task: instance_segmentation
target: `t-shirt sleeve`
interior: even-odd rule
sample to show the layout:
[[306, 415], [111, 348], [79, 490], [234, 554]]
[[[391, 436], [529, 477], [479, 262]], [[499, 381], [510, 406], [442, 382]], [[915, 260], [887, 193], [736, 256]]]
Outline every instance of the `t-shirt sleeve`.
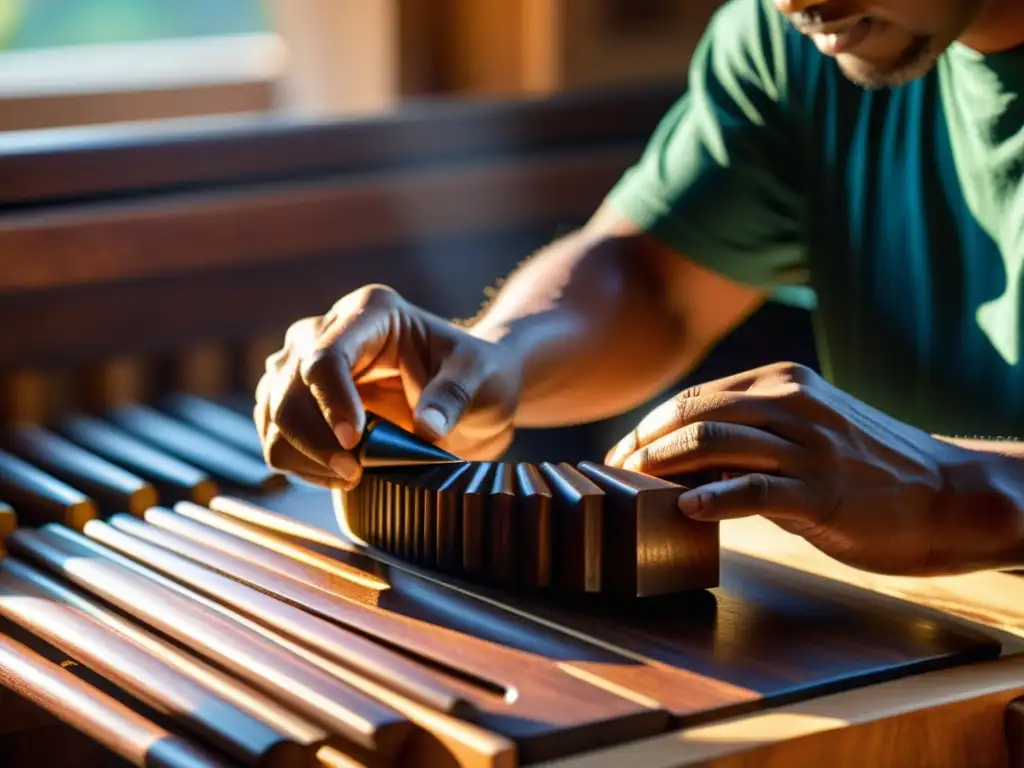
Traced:
[[638, 162], [624, 174], [608, 196], [607, 203], [647, 232], [694, 261], [733, 280], [779, 294], [807, 283], [801, 212], [799, 142], [787, 112], [786, 21], [764, 0], [732, 0], [715, 14], [692, 60], [687, 91], [663, 118]]

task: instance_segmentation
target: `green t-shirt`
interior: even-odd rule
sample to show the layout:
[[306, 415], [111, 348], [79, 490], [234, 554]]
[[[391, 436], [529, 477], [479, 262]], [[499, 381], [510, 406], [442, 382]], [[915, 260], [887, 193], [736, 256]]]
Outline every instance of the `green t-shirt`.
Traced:
[[1024, 47], [987, 57], [955, 43], [928, 76], [894, 89], [867, 90], [847, 80], [835, 63], [795, 30], [767, 0], [732, 0], [716, 14], [693, 60], [688, 90], [660, 124], [645, 152], [609, 195], [609, 202], [636, 223], [689, 258], [739, 282], [767, 289], [779, 298], [813, 305], [822, 370], [838, 387], [900, 419], [940, 434], [1024, 437], [1024, 364], [1021, 339], [1021, 286], [1024, 251]]

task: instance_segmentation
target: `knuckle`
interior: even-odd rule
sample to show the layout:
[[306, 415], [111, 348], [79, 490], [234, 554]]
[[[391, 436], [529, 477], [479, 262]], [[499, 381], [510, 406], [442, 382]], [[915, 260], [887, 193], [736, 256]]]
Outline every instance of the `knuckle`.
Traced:
[[277, 427], [271, 426], [262, 443], [263, 453], [263, 457], [267, 465], [274, 469], [282, 471], [287, 471], [287, 443], [280, 431]]
[[805, 386], [809, 385], [814, 379], [816, 375], [812, 369], [805, 365], [796, 362], [786, 361], [786, 362], [777, 363], [775, 373], [783, 382]]
[[745, 502], [752, 506], [761, 506], [767, 503], [771, 489], [771, 482], [767, 475], [760, 473], [753, 473], [745, 476], [742, 485], [742, 497]]
[[291, 324], [285, 332], [284, 345], [284, 350], [289, 350], [306, 345], [311, 339], [315, 337], [319, 329], [321, 322], [321, 318], [316, 316], [311, 316], [296, 321]]
[[472, 395], [462, 382], [452, 379], [447, 379], [438, 383], [437, 391], [437, 399], [453, 404], [460, 410], [468, 406], [472, 400]]
[[363, 286], [349, 294], [334, 305], [334, 311], [338, 314], [347, 314], [354, 308], [362, 309], [391, 310], [397, 307], [401, 301], [401, 295], [393, 288], [385, 284], [377, 283], [372, 283]]
[[683, 446], [686, 451], [695, 453], [706, 452], [722, 441], [723, 437], [723, 430], [720, 424], [713, 422], [700, 421], [692, 424], [682, 431], [681, 437]]
[[348, 365], [345, 353], [336, 345], [318, 346], [302, 358], [298, 368], [299, 377], [308, 385], [312, 385], [334, 375], [343, 364]]

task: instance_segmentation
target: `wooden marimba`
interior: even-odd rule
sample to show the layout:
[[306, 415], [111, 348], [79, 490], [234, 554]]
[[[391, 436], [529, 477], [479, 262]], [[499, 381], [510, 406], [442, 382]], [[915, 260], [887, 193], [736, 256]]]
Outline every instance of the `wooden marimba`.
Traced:
[[[764, 530], [741, 551], [722, 526], [692, 527], [669, 514], [674, 487], [536, 450], [537, 459], [426, 473], [375, 473], [356, 494], [332, 494], [276, 474], [263, 462], [247, 396], [286, 324], [366, 282], [388, 281], [417, 303], [470, 313], [454, 296], [430, 295], [422, 266], [465, 274], [486, 250], [504, 270], [563, 225], [578, 224], [637, 153], [674, 92], [587, 95], [514, 105], [451, 105], [351, 124], [247, 126], [151, 135], [112, 127], [69, 143], [53, 138], [0, 149], [0, 276], [5, 423], [0, 444], [0, 711], [0, 765], [62, 766], [659, 765], [998, 765], [1019, 757], [1015, 699], [1024, 689], [1020, 643], [979, 609], [937, 610], [861, 589], [757, 555]], [[668, 528], [679, 549], [646, 558]]]

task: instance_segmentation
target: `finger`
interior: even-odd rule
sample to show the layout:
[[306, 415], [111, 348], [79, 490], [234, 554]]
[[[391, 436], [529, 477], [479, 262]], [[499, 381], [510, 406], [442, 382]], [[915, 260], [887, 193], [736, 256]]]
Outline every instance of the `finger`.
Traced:
[[756, 515], [779, 520], [813, 520], [816, 506], [813, 492], [805, 482], [797, 479], [774, 476], [761, 473], [751, 473], [716, 482], [689, 490], [680, 495], [678, 502], [679, 509], [690, 518], [700, 521], [720, 521]]
[[368, 297], [362, 306], [346, 314], [334, 314], [329, 321], [323, 335], [331, 339], [329, 343], [311, 350], [303, 359], [299, 369], [300, 376], [308, 388], [324, 420], [331, 428], [339, 445], [347, 450], [355, 449], [366, 423], [365, 409], [358, 392], [354, 378], [356, 371], [379, 354], [389, 335], [390, 315], [383, 307], [376, 306], [378, 301]]
[[317, 477], [329, 483], [341, 481], [354, 484], [361, 479], [362, 469], [353, 455], [344, 451], [337, 451], [330, 458], [326, 466], [311, 459], [299, 450], [283, 431], [273, 424], [268, 431], [264, 447], [264, 455], [268, 465], [280, 471], [293, 473], [306, 477]]
[[793, 443], [762, 430], [744, 425], [718, 422], [697, 422], [677, 430], [641, 448], [626, 458], [622, 464], [624, 469], [656, 476], [690, 473], [709, 469], [751, 472], [770, 472], [793, 476], [798, 476], [806, 461], [805, 451]]
[[724, 392], [693, 396], [677, 396], [657, 407], [640, 420], [632, 431], [621, 439], [606, 455], [606, 464], [620, 467], [629, 456], [682, 428], [700, 422], [723, 422], [754, 427], [801, 444], [812, 438], [814, 426], [790, 411], [776, 399], [768, 396], [741, 392]]
[[490, 370], [474, 350], [460, 350], [456, 348], [443, 361], [436, 375], [428, 381], [416, 405], [414, 413], [414, 423], [419, 432], [436, 442], [446, 436], [460, 419], [473, 400], [477, 392], [490, 375]]

